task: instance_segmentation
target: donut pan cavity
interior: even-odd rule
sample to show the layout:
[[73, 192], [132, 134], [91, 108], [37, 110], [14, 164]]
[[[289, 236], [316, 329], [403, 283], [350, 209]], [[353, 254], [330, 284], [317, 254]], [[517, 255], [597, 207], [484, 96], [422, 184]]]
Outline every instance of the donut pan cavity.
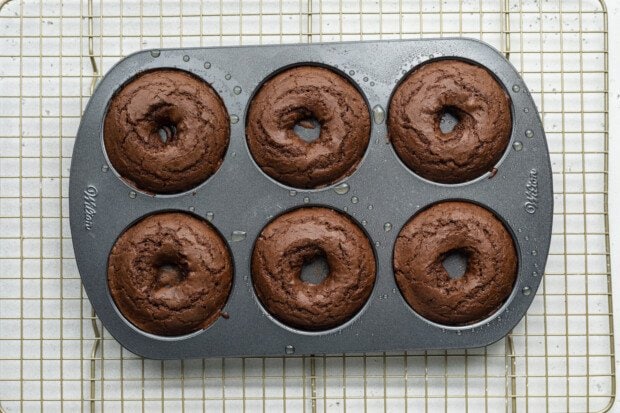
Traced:
[[[419, 40], [155, 50], [138, 52], [117, 63], [99, 83], [84, 112], [73, 152], [70, 182], [70, 221], [76, 259], [85, 290], [103, 325], [126, 349], [149, 358], [168, 359], [253, 355], [317, 354], [428, 349], [468, 348], [489, 345], [506, 335], [525, 314], [540, 283], [550, 244], [553, 202], [552, 179], [549, 156], [542, 124], [531, 96], [517, 71], [498, 51], [479, 41], [463, 39]], [[231, 120], [230, 142], [222, 167], [208, 180], [191, 191], [173, 195], [154, 196], [135, 189], [120, 179], [108, 162], [103, 145], [103, 121], [109, 100], [120, 87], [141, 72], [159, 68], [177, 68], [191, 72], [210, 83], [224, 102]], [[148, 214], [172, 210], [184, 211], [209, 220], [226, 239], [232, 253], [235, 272], [232, 290], [222, 316], [207, 329], [179, 337], [156, 336], [138, 330], [120, 314], [109, 294], [107, 283], [107, 258], [116, 239], [127, 227]], [[377, 279], [369, 301], [355, 317], [340, 327], [322, 332], [304, 332], [284, 326], [267, 313], [255, 296], [250, 275], [250, 259], [255, 238], [272, 218], [290, 209], [311, 205], [325, 206], [348, 213], [364, 228], [374, 245], [377, 262]], [[412, 173], [399, 159], [388, 140], [386, 121], [390, 97], [397, 84], [416, 66], [434, 58], [457, 58], [473, 61], [489, 69], [504, 86], [512, 101], [513, 125], [510, 142], [496, 169], [470, 182], [453, 185], [433, 183]], [[365, 96], [371, 113], [372, 124], [370, 144], [356, 171], [342, 182], [322, 189], [304, 190], [278, 184], [262, 172], [249, 153], [245, 136], [245, 115], [252, 95], [265, 80], [280, 69], [302, 63], [329, 66], [349, 78]], [[397, 287], [392, 270], [393, 245], [401, 228], [416, 212], [442, 200], [466, 200], [484, 206], [500, 217], [513, 235], [519, 258], [517, 281], [507, 302], [489, 318], [473, 325], [453, 327], [440, 325], [424, 320], [408, 306]]]

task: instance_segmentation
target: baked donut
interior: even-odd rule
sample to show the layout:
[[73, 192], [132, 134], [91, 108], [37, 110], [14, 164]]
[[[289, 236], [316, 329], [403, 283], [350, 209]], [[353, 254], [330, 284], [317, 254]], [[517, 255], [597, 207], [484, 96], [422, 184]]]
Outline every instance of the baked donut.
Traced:
[[[281, 183], [298, 188], [317, 188], [336, 183], [352, 173], [362, 158], [369, 143], [370, 131], [370, 117], [368, 108], [362, 95], [349, 81], [332, 71], [321, 67], [311, 66], [298, 66], [280, 73], [267, 81], [259, 90], [251, 101], [246, 123], [247, 142], [254, 160], [265, 173]], [[295, 133], [294, 128], [297, 124], [308, 126], [306, 121], [314, 119], [321, 125], [319, 138], [309, 142], [303, 139]]]
[[[468, 181], [492, 170], [502, 156], [509, 142], [512, 128], [511, 103], [505, 90], [485, 68], [458, 60], [435, 60], [416, 69], [396, 88], [390, 103], [388, 114], [388, 134], [394, 149], [406, 166], [422, 177], [440, 183], [458, 183]], [[440, 127], [441, 119], [447, 112], [457, 119], [457, 124], [449, 133], [443, 133]]]
[[[414, 216], [400, 231], [394, 247], [393, 266], [397, 284], [406, 301], [420, 315], [434, 322], [449, 325], [460, 325], [473, 323], [489, 316], [499, 308], [511, 293], [517, 274], [517, 253], [511, 236], [502, 223], [489, 211], [472, 203], [451, 201], [436, 204]], [[467, 256], [467, 269], [460, 278], [451, 278], [442, 263], [447, 256], [455, 251]]]
[[229, 118], [225, 107], [218, 95], [206, 82], [186, 72], [172, 69], [161, 69], [146, 72], [137, 76], [122, 88], [111, 100], [104, 122], [104, 144], [110, 162], [119, 175], [139, 190], [156, 193], [177, 193], [192, 189], [215, 173], [222, 163], [229, 141]]
[[[292, 327], [308, 330], [324, 330], [338, 326], [353, 317], [362, 307], [370, 295], [375, 281], [376, 267], [374, 252], [367, 237], [357, 224], [343, 214], [323, 207], [306, 207], [287, 212], [270, 222], [261, 232], [254, 246], [251, 265], [254, 288], [259, 299], [269, 313], [282, 322]], [[329, 266], [329, 273], [318, 285], [301, 280], [302, 266], [322, 256]]]
[[148, 216], [125, 231], [114, 244], [108, 259], [108, 284], [110, 293], [117, 307], [126, 319], [140, 329], [150, 333], [167, 336], [184, 335], [209, 326], [218, 318], [231, 290], [233, 269], [231, 257], [225, 241], [207, 222], [184, 213], [168, 212]]

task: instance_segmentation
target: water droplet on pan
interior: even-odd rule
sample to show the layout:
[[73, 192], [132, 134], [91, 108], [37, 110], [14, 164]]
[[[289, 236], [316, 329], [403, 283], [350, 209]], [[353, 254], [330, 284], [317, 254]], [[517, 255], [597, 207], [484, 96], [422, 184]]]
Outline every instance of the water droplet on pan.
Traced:
[[392, 224], [388, 222], [386, 222], [383, 227], [385, 232], [388, 232], [392, 230]]
[[291, 196], [295, 196], [297, 195], [297, 191], [295, 190], [289, 190], [289, 195]]
[[350, 188], [349, 184], [345, 183], [342, 183], [333, 188], [334, 192], [335, 192], [340, 195], [344, 195], [344, 194], [348, 193], [348, 192]]
[[184, 55], [183, 57], [183, 61], [186, 62], [187, 62], [191, 59], [190, 58], [188, 55]]
[[373, 120], [374, 120], [376, 124], [381, 124], [384, 122], [385, 118], [385, 111], [382, 106], [378, 105], [377, 105], [375, 106], [374, 106], [372, 111], [373, 113]]
[[236, 230], [232, 232], [231, 237], [231, 241], [233, 242], [237, 242], [242, 241], [246, 239], [247, 233], [244, 231]]
[[135, 199], [137, 195], [135, 191], [131, 191], [129, 194], [129, 196], [131, 199]]
[[363, 80], [365, 82], [366, 82], [370, 79], [368, 77], [364, 77]]
[[517, 141], [513, 143], [513, 147], [515, 151], [521, 151], [523, 148], [523, 146], [521, 142], [519, 141]]
[[533, 131], [528, 129], [528, 130], [525, 131], [525, 136], [528, 138], [532, 138], [534, 135]]
[[531, 293], [531, 288], [529, 286], [525, 286], [524, 288], [523, 286], [522, 292], [525, 296], [529, 296]]
[[231, 79], [231, 75], [230, 74], [226, 74], [225, 77], [226, 80], [230, 80]]
[[195, 207], [194, 206], [190, 206], [188, 209], [190, 210], [188, 211], [194, 212], [195, 211]]
[[523, 111], [525, 113], [529, 113], [529, 108], [524, 108]]
[[238, 116], [233, 114], [233, 115], [230, 116], [230, 120], [232, 124], [235, 124], [239, 122], [239, 118]]
[[238, 95], [242, 92], [242, 88], [239, 86], [235, 86], [233, 89], [234, 94]]
[[370, 205], [368, 205], [368, 209], [371, 210], [374, 208], [372, 204]]
[[533, 250], [531, 253], [533, 256], [537, 256], [538, 252], [537, 254], [537, 250]]
[[207, 212], [206, 217], [206, 218], [209, 222], [213, 221], [214, 217], [214, 213], [212, 212]]
[[351, 199], [351, 203], [356, 204], [359, 202], [359, 198], [355, 196], [354, 195]]
[[512, 86], [512, 90], [515, 92], [519, 92], [520, 90], [520, 86], [516, 84]]
[[310, 202], [310, 198], [308, 197], [304, 197], [303, 201], [304, 203], [308, 203]]
[[289, 355], [294, 354], [295, 352], [295, 347], [291, 345], [287, 345], [285, 348], [285, 353]]
[[378, 247], [380, 246], [380, 242], [379, 241], [375, 241], [375, 246]]
[[152, 57], [156, 58], [160, 56], [160, 51], [158, 50], [152, 50], [150, 53]]
[[350, 76], [354, 76], [355, 75], [355, 71], [354, 70], [350, 70], [349, 73]]
[[361, 222], [363, 226], [365, 226], [369, 223], [365, 220], [362, 220]]
[[101, 169], [103, 173], [104, 172], [107, 172], [109, 170], [109, 166], [107, 165], [103, 165]]
[[204, 66], [205, 69], [210, 69], [211, 67], [211, 63], [209, 62], [205, 62], [203, 66]]

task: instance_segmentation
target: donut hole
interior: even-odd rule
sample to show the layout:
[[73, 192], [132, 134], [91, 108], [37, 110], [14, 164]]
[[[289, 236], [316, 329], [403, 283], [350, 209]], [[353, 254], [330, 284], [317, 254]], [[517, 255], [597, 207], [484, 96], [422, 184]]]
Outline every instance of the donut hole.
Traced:
[[305, 257], [302, 264], [300, 277], [303, 282], [316, 285], [322, 283], [329, 274], [330, 268], [325, 254], [323, 251], [319, 251], [314, 254]]
[[154, 110], [151, 119], [151, 123], [152, 131], [164, 145], [172, 143], [178, 136], [178, 125], [182, 118], [177, 109], [173, 106], [168, 105], [164, 105], [155, 109]]
[[442, 265], [445, 270], [448, 274], [451, 279], [457, 279], [462, 277], [466, 273], [468, 265], [469, 255], [464, 249], [456, 249], [450, 251], [445, 254], [442, 260]]
[[294, 123], [293, 130], [294, 132], [299, 138], [308, 143], [310, 143], [316, 140], [320, 137], [321, 129], [321, 125], [318, 119], [311, 114], [303, 114], [301, 118]]
[[171, 287], [177, 285], [187, 276], [181, 267], [175, 264], [165, 264], [157, 267], [157, 283], [160, 288], [167, 287]]
[[186, 266], [182, 264], [181, 258], [171, 251], [168, 251], [165, 245], [162, 252], [161, 250], [161, 255], [154, 262], [156, 278], [155, 281], [155, 288], [157, 289], [174, 287], [179, 284], [187, 278], [187, 274], [188, 272]]
[[171, 124], [169, 125], [164, 125], [160, 126], [157, 132], [162, 143], [166, 144], [170, 142], [177, 137], [177, 129], [175, 125]]
[[439, 128], [442, 134], [449, 134], [453, 132], [457, 127], [462, 117], [462, 113], [458, 108], [451, 106], [447, 106], [440, 112], [439, 121]]

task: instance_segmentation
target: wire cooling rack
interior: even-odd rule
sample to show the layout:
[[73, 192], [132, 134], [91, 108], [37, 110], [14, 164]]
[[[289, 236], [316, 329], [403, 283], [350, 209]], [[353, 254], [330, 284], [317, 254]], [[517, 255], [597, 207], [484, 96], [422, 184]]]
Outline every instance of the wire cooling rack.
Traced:
[[[424, 0], [354, 1], [308, 0], [292, 1], [128, 0], [117, 2], [98, 0], [0, 0], [0, 404], [6, 413], [22, 411], [287, 411], [328, 412], [356, 411], [606, 411], [616, 398], [607, 212], [607, 173], [608, 91], [607, 18], [604, 4], [595, 0]], [[99, 324], [82, 289], [71, 246], [67, 199], [70, 158], [80, 117], [96, 80], [124, 55], [147, 48], [431, 37], [464, 36], [482, 39], [504, 52], [524, 77], [543, 116], [554, 172], [555, 208], [551, 250], [542, 286], [526, 318], [503, 340], [486, 348], [472, 350], [305, 357], [236, 358], [162, 362], [142, 359], [122, 349]]]

